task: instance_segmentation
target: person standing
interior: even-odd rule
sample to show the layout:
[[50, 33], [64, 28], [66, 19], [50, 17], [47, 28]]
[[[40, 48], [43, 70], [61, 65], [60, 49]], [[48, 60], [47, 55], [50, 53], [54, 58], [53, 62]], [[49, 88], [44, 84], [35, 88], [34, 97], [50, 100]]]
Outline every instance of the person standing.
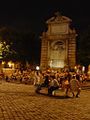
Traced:
[[[73, 75], [71, 80], [70, 83], [70, 89], [73, 95], [74, 98], [74, 96], [79, 97], [81, 90], [81, 85], [79, 80], [77, 80], [75, 75]], [[75, 94], [76, 91], [76, 96]]]

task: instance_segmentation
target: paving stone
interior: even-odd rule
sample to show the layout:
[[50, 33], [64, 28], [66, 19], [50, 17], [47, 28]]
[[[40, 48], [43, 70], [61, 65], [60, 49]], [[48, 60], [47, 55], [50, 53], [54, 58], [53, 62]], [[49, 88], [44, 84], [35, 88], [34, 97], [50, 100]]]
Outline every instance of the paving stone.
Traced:
[[58, 93], [58, 96], [54, 97], [50, 97], [43, 93], [44, 94], [37, 94], [35, 93], [35, 89], [33, 85], [28, 85], [12, 83], [2, 82], [2, 84], [0, 84], [0, 120], [90, 120], [90, 89], [82, 90], [79, 98], [66, 98], [59, 95], [62, 95]]

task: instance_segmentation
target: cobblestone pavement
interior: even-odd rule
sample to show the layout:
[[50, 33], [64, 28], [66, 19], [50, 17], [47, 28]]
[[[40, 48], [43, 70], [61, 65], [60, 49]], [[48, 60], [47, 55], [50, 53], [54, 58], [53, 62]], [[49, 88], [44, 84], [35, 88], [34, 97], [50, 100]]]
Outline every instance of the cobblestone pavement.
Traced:
[[57, 97], [50, 97], [46, 95], [36, 94], [34, 91], [34, 86], [30, 85], [21, 84], [11, 83], [2, 82], [0, 85], [0, 120], [90, 120], [90, 90], [82, 90], [79, 98], [73, 98]]

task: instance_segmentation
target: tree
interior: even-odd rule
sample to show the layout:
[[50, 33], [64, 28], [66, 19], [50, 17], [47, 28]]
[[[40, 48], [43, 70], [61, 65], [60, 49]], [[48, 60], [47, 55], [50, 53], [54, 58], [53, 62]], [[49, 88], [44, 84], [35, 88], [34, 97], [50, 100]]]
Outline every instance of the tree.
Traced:
[[20, 32], [16, 32], [16, 31], [9, 28], [4, 27], [0, 29], [0, 39], [1, 37], [0, 42], [2, 45], [2, 56], [3, 60], [7, 60], [18, 61], [28, 61], [26, 60], [30, 61], [31, 59], [32, 54], [33, 56], [33, 52], [32, 48], [33, 50], [34, 38], [35, 37], [34, 33], [30, 32], [28, 33]]

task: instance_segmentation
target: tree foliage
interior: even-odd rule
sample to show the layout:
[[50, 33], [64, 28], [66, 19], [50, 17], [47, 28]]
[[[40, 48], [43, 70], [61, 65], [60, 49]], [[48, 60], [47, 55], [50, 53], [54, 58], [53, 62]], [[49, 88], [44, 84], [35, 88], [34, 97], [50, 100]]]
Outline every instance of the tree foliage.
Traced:
[[16, 32], [16, 31], [9, 28], [4, 27], [0, 29], [0, 42], [3, 44], [2, 49], [3, 47], [2, 52], [2, 54], [3, 60], [7, 60], [18, 61], [16, 60], [21, 61], [26, 61], [26, 60], [30, 61], [32, 59], [31, 57], [33, 53], [33, 49], [32, 51], [33, 47], [34, 37], [35, 37], [34, 33], [30, 32], [29, 33], [21, 32]]

